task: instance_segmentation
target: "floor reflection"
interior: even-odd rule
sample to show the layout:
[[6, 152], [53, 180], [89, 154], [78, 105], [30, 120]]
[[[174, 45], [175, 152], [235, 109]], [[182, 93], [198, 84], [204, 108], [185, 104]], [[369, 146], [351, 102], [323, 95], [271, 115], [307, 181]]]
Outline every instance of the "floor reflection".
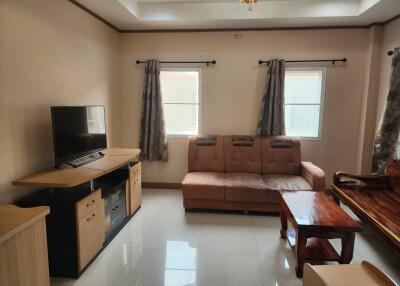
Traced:
[[189, 244], [190, 243], [178, 241], [167, 241], [166, 258], [165, 269], [164, 282], [164, 286], [184, 286], [189, 284], [195, 284], [196, 278], [196, 271], [197, 249], [190, 247]]

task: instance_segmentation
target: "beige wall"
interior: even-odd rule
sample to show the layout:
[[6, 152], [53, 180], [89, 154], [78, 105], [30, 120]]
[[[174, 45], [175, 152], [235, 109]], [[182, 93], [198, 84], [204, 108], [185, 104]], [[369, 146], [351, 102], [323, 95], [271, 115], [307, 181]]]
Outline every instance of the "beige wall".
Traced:
[[[302, 142], [303, 159], [312, 161], [326, 170], [328, 180], [337, 169], [356, 173], [359, 131], [367, 64], [369, 39], [368, 29], [338, 30], [328, 30], [239, 32], [241, 39], [234, 39], [234, 32], [200, 33], [165, 33], [123, 34], [121, 60], [124, 130], [123, 139], [124, 147], [138, 147], [138, 141], [143, 75], [143, 65], [139, 66], [134, 63], [136, 59], [156, 58], [170, 60], [190, 60], [217, 59], [217, 65], [203, 68], [203, 85], [201, 123], [203, 134], [254, 134], [265, 82], [266, 66], [259, 66], [257, 62], [260, 58], [267, 59], [278, 57], [288, 59], [310, 59], [347, 57], [349, 61], [346, 65], [332, 67], [328, 67], [323, 132], [322, 140]], [[162, 182], [180, 182], [187, 171], [187, 151], [185, 138], [169, 138], [170, 161], [166, 163], [144, 163], [143, 181]]]
[[364, 92], [361, 107], [361, 114], [359, 132], [359, 138], [357, 164], [356, 173], [367, 174], [371, 172], [372, 160], [372, 150], [375, 134], [377, 107], [379, 88], [380, 71], [381, 63], [382, 43], [384, 27], [382, 26], [375, 26], [368, 30], [368, 46], [366, 47], [367, 53], [365, 73], [364, 84]]
[[50, 105], [71, 105], [104, 104], [106, 107], [110, 144], [117, 144], [119, 137], [118, 130], [115, 126], [118, 120], [119, 101], [118, 96], [118, 66], [119, 34], [69, 2], [62, 0], [0, 0], [0, 148], [1, 152], [0, 177], [0, 203], [10, 202], [24, 194], [28, 190], [11, 186], [12, 180], [45, 167], [50, 167], [53, 163], [53, 153], [50, 114]]
[[376, 124], [378, 125], [380, 121], [384, 108], [385, 101], [389, 91], [391, 71], [391, 67], [392, 57], [387, 55], [387, 51], [400, 47], [400, 18], [388, 24], [384, 28], [383, 38], [382, 45], [382, 49], [380, 59], [381, 62], [379, 95], [378, 104], [378, 110], [376, 120]]
[[[328, 184], [334, 171], [341, 170], [352, 172], [364, 172], [370, 168], [370, 154], [376, 123], [379, 119], [387, 92], [391, 58], [385, 54], [388, 50], [400, 45], [400, 19], [383, 27], [370, 29], [349, 29], [241, 32], [239, 39], [235, 39], [234, 32], [162, 33], [119, 34], [67, 1], [37, 0], [1, 0], [0, 5], [0, 140], [2, 164], [0, 168], [0, 203], [9, 202], [21, 196], [29, 190], [11, 186], [11, 181], [26, 174], [52, 165], [53, 155], [49, 106], [56, 105], [102, 104], [106, 105], [109, 142], [110, 146], [138, 147], [138, 142], [143, 76], [143, 66], [135, 65], [135, 60], [153, 58], [176, 60], [217, 59], [217, 65], [203, 68], [203, 88], [201, 112], [202, 134], [254, 134], [265, 82], [266, 66], [259, 66], [257, 60], [278, 57], [288, 59], [302, 59], [346, 57], [350, 60], [347, 64], [328, 68], [322, 140], [302, 142], [303, 159], [315, 162], [327, 172]], [[169, 138], [170, 161], [166, 163], [144, 163], [144, 182], [180, 182], [187, 171], [187, 155], [186, 138]]]

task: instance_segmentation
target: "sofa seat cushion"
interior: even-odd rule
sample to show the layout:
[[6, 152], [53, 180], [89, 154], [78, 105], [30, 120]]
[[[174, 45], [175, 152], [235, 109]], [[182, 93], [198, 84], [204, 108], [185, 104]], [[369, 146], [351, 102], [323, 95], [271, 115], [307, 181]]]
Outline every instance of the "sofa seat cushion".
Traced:
[[233, 202], [267, 202], [268, 193], [265, 181], [262, 176], [258, 174], [242, 173], [225, 173], [225, 200]]
[[184, 199], [189, 199], [212, 200], [224, 200], [225, 196], [224, 191], [224, 173], [212, 172], [189, 172], [185, 177], [182, 182], [182, 186], [183, 194]]
[[267, 190], [274, 194], [270, 194], [268, 202], [273, 203], [280, 203], [280, 197], [278, 192], [279, 190], [294, 191], [312, 191], [312, 187], [310, 185], [303, 177], [299, 176], [289, 175], [272, 174], [268, 175], [263, 175]]

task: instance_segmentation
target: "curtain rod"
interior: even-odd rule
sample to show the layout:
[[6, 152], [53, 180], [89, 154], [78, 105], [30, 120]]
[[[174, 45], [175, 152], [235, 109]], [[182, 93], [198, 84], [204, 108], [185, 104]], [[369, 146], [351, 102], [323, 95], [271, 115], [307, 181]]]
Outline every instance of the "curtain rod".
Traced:
[[[290, 63], [295, 63], [312, 62], [331, 62], [334, 66], [336, 62], [341, 62], [345, 63], [347, 62], [347, 58], [343, 58], [341, 59], [336, 59], [318, 60], [290, 60], [285, 62]], [[258, 62], [261, 66], [261, 64], [265, 64], [265, 62], [268, 66], [270, 62], [269, 60], [259, 60]]]
[[[159, 63], [174, 64], [179, 64], [183, 63], [184, 64], [198, 64], [205, 63], [207, 66], [211, 64], [216, 64], [216, 60], [210, 60], [208, 61], [159, 61]], [[141, 64], [146, 63], [146, 61], [138, 60], [137, 59], [136, 64]]]

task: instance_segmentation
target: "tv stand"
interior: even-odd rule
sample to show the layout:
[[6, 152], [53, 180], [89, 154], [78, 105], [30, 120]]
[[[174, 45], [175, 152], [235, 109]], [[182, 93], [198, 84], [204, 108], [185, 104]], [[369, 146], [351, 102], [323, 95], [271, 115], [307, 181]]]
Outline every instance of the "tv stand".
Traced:
[[141, 164], [139, 160], [140, 149], [109, 148], [102, 151], [103, 156], [80, 167], [73, 167], [65, 165], [60, 168], [55, 168], [29, 175], [12, 183], [17, 186], [37, 187], [41, 189], [21, 199], [17, 204], [21, 207], [47, 206], [51, 208], [51, 213], [46, 217], [49, 270], [51, 276], [71, 277], [78, 278], [96, 258], [99, 254], [134, 215], [141, 205]]
[[75, 168], [82, 166], [97, 160], [102, 158], [105, 155], [101, 152], [97, 152], [92, 154], [73, 160], [73, 161], [66, 162], [66, 164]]

